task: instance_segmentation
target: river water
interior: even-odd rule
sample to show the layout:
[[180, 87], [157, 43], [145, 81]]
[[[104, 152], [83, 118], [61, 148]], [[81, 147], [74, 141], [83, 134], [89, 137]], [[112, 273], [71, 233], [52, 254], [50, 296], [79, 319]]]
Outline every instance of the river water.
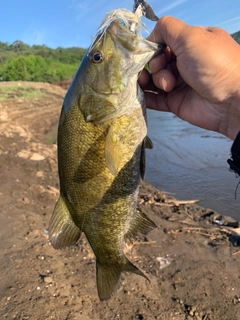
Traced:
[[160, 112], [148, 110], [148, 135], [153, 142], [154, 146], [153, 150], [147, 150], [147, 169], [145, 179], [158, 188], [165, 191], [173, 193], [176, 198], [181, 200], [200, 199], [199, 205], [209, 208], [221, 214], [230, 216], [240, 221], [240, 186], [237, 192], [237, 200], [235, 200], [235, 190], [239, 180], [234, 173], [229, 171], [229, 166], [226, 162], [230, 155], [231, 140], [219, 134], [193, 126], [179, 119], [175, 116], [169, 113]]

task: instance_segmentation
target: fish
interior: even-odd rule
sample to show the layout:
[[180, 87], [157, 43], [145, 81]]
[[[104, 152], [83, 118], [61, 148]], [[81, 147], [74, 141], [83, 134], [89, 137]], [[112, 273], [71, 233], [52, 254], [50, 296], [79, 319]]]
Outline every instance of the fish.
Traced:
[[140, 234], [145, 235], [156, 227], [155, 223], [137, 208], [138, 193], [140, 180], [144, 177], [145, 167], [145, 147], [151, 147], [151, 143], [147, 136], [146, 114], [144, 100], [144, 95], [137, 83], [138, 75], [145, 65], [155, 54], [161, 50], [158, 45], [147, 40], [138, 33], [142, 26], [138, 15], [124, 9], [116, 9], [107, 14], [100, 27], [95, 38], [86, 53], [77, 71], [64, 99], [59, 121], [57, 142], [58, 148], [58, 168], [60, 184], [60, 195], [53, 211], [49, 226], [49, 236], [50, 242], [55, 249], [61, 249], [75, 244], [84, 233], [96, 257], [96, 276], [97, 290], [100, 300], [107, 300], [116, 292], [120, 285], [122, 272], [131, 272], [148, 279], [141, 271], [128, 260], [123, 251], [124, 245], [127, 239], [131, 240]]

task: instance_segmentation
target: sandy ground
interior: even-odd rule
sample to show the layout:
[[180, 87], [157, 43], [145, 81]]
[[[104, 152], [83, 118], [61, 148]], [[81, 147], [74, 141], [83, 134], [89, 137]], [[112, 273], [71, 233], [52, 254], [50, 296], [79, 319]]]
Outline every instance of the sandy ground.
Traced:
[[[0, 319], [38, 320], [53, 319], [59, 320], [122, 319], [126, 320], [145, 319], [182, 320], [186, 319], [205, 320], [240, 320], [240, 251], [239, 224], [230, 218], [221, 216], [209, 209], [201, 208], [195, 204], [179, 202], [170, 195], [156, 189], [146, 182], [142, 183], [140, 190], [139, 207], [159, 226], [146, 237], [131, 244], [127, 243], [125, 250], [130, 260], [142, 270], [150, 279], [150, 284], [145, 279], [133, 274], [125, 274], [120, 289], [111, 299], [105, 302], [100, 302], [97, 296], [95, 278], [95, 258], [84, 236], [72, 248], [56, 251], [49, 244], [47, 230], [50, 216], [58, 195], [58, 184], [56, 146], [49, 143], [49, 131], [57, 122], [65, 90], [52, 85], [37, 83], [0, 83], [0, 240]], [[21, 90], [27, 86], [27, 91], [35, 91], [35, 97], [25, 97]], [[16, 88], [11, 91], [13, 84]]]

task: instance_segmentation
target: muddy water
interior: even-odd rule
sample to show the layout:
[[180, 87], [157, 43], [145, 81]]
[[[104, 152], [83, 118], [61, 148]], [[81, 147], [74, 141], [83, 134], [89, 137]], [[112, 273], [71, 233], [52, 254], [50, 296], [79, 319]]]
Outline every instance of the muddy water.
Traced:
[[235, 190], [239, 180], [235, 178], [235, 174], [229, 171], [227, 160], [229, 158], [232, 141], [219, 134], [201, 129], [193, 126], [179, 119], [171, 114], [148, 110], [148, 134], [154, 144], [154, 149], [147, 151], [147, 167], [146, 180], [158, 188], [175, 194], [176, 198], [181, 199], [196, 199], [200, 200], [200, 205], [210, 208], [222, 214], [231, 216], [236, 219], [240, 220], [240, 188], [238, 189], [237, 200], [235, 200]]

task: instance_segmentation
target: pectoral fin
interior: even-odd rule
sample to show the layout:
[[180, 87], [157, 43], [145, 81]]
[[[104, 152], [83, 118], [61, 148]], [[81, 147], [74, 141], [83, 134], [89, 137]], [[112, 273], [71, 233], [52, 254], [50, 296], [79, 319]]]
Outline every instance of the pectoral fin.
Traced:
[[144, 179], [145, 175], [146, 165], [146, 161], [145, 148], [145, 144], [143, 140], [141, 148], [140, 164], [140, 174], [142, 179]]
[[146, 136], [142, 143], [141, 151], [140, 166], [140, 171], [141, 177], [143, 180], [145, 176], [146, 164], [146, 158], [145, 149], [151, 149], [153, 148], [153, 144], [151, 140], [148, 136]]
[[111, 127], [108, 130], [108, 131], [105, 142], [105, 156], [106, 164], [108, 168], [112, 175], [116, 176], [118, 172], [118, 169], [120, 160], [119, 145], [119, 141], [118, 137], [113, 131]]
[[147, 136], [146, 135], [145, 142], [145, 148], [149, 149], [153, 149], [153, 143], [149, 137]]
[[49, 230], [49, 238], [52, 245], [55, 249], [58, 249], [70, 246], [76, 243], [80, 237], [81, 233], [80, 229], [76, 226], [71, 216], [68, 208], [64, 200], [61, 195], [60, 196], [56, 204], [50, 221]]

